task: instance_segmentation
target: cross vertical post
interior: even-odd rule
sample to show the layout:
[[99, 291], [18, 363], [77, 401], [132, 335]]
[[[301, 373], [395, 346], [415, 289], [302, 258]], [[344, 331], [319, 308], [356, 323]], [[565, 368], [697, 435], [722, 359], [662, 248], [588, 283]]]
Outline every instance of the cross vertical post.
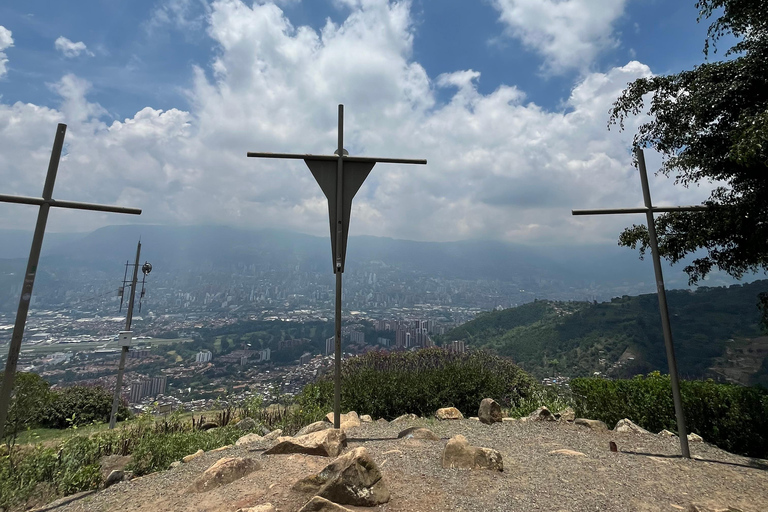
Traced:
[[341, 370], [341, 321], [342, 299], [342, 274], [344, 270], [352, 199], [376, 163], [427, 164], [426, 159], [409, 159], [362, 157], [349, 156], [343, 146], [344, 114], [344, 105], [338, 105], [338, 146], [334, 155], [321, 155], [280, 153], [248, 152], [247, 157], [298, 159], [304, 160], [328, 200], [333, 269], [336, 276], [335, 317], [334, 424], [334, 428], [340, 428]]
[[37, 273], [40, 254], [49, 212], [51, 206], [75, 209], [132, 214], [141, 214], [141, 210], [137, 209], [67, 201], [57, 201], [52, 198], [54, 186], [64, 142], [67, 126], [60, 123], [57, 128], [43, 191], [42, 198], [15, 196], [0, 194], [0, 202], [38, 205], [39, 209], [28, 262], [22, 287], [21, 294], [1, 387], [0, 388], [0, 440], [4, 435], [6, 422], [26, 321], [28, 315], [35, 278]]
[[636, 148], [635, 153], [638, 163], [645, 208], [625, 208], [594, 210], [572, 210], [573, 215], [625, 214], [634, 213], [645, 213], [655, 275], [655, 279], [667, 359], [673, 396], [678, 434], [681, 446], [681, 453], [684, 458], [690, 458], [690, 453], [685, 418], [679, 384], [679, 377], [671, 329], [660, 257], [654, 219], [654, 212], [699, 211], [703, 211], [709, 208], [703, 205], [663, 207], [654, 207], [652, 203], [643, 151]]

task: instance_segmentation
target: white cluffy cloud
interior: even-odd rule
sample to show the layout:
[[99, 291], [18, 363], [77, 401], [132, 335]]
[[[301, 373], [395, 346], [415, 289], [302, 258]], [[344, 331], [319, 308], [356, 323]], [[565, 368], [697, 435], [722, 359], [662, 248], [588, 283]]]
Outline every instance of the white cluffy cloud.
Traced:
[[74, 42], [63, 36], [61, 36], [56, 39], [54, 45], [56, 50], [60, 51], [65, 57], [70, 58], [78, 57], [82, 52], [89, 56], [95, 56], [82, 41], [78, 42]]
[[6, 53], [4, 52], [7, 48], [12, 47], [14, 42], [12, 36], [12, 32], [3, 26], [0, 26], [0, 79], [7, 73], [7, 67], [8, 59]]
[[508, 34], [521, 40], [524, 45], [535, 50], [545, 58], [544, 68], [549, 72], [558, 73], [568, 69], [586, 69], [601, 51], [616, 46], [617, 42], [613, 37], [613, 24], [623, 13], [627, 0], [493, 0], [493, 4], [500, 13], [500, 19], [506, 26]]
[[[572, 218], [569, 209], [640, 205], [642, 195], [628, 148], [638, 120], [629, 121], [626, 132], [606, 131], [608, 108], [630, 80], [651, 74], [647, 66], [635, 61], [602, 73], [589, 73], [573, 88], [563, 110], [548, 110], [526, 100], [525, 93], [513, 85], [503, 85], [487, 95], [478, 91], [479, 72], [461, 69], [432, 78], [412, 56], [414, 31], [409, 2], [380, 0], [351, 1], [349, 17], [337, 24], [329, 20], [320, 30], [294, 25], [272, 1], [247, 5], [239, 0], [216, 0], [212, 5], [206, 28], [217, 54], [209, 69], [195, 68], [188, 111], [145, 108], [126, 120], [104, 123], [102, 108], [88, 100], [88, 83], [69, 74], [51, 88], [63, 98], [57, 109], [19, 103], [0, 106], [0, 182], [7, 194], [39, 195], [56, 122], [68, 122], [67, 155], [59, 170], [55, 197], [144, 208], [143, 223], [215, 224], [292, 229], [327, 237], [327, 202], [303, 162], [247, 159], [246, 151], [332, 153], [336, 148], [336, 104], [346, 104], [345, 145], [352, 155], [428, 158], [428, 166], [378, 164], [355, 197], [350, 232], [421, 240], [446, 240], [486, 238], [531, 243], [581, 243], [614, 238], [628, 220]], [[86, 229], [135, 219], [116, 215], [62, 211], [51, 217], [51, 230]], [[657, 204], [695, 203], [703, 191], [676, 188], [667, 179], [651, 177]], [[0, 205], [0, 226], [19, 225], [18, 207]], [[446, 103], [438, 101], [438, 89], [451, 95]]]

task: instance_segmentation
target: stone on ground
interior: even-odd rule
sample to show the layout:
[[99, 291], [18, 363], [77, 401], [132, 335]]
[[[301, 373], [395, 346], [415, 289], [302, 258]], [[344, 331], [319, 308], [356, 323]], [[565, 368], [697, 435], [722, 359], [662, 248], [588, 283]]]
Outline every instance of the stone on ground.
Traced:
[[459, 420], [464, 419], [463, 415], [457, 408], [453, 407], [447, 407], [438, 409], [435, 415], [436, 419], [441, 420]]
[[[359, 427], [361, 423], [360, 419], [358, 415], [355, 411], [351, 411], [347, 413], [340, 415], [340, 428], [344, 430], [355, 427]], [[325, 418], [329, 423], [334, 424], [335, 417], [333, 412], [329, 412]]]
[[414, 420], [418, 419], [418, 415], [410, 413], [412, 414], [405, 414], [398, 417], [393, 420], [392, 419], [392, 423], [398, 423], [406, 421]]
[[204, 454], [204, 450], [200, 449], [198, 451], [192, 454], [186, 456], [182, 458], [182, 462], [187, 463]]
[[259, 425], [253, 418], [247, 417], [238, 422], [235, 426], [241, 430], [245, 432], [255, 429]]
[[691, 503], [685, 512], [742, 512], [741, 510], [733, 507], [727, 506], [715, 506], [715, 507], [699, 504], [695, 504]]
[[444, 450], [442, 458], [442, 468], [449, 468], [476, 469], [488, 469], [492, 470], [503, 471], [503, 466], [501, 453], [496, 450], [480, 447], [471, 446], [463, 435], [457, 435], [449, 440]]
[[126, 472], [123, 470], [112, 470], [105, 480], [104, 483], [104, 488], [107, 488], [113, 485], [126, 479]]
[[376, 420], [376, 423], [383, 424], [387, 424], [389, 423], [386, 419], [382, 418], [378, 418], [380, 419]]
[[239, 458], [232, 457], [221, 459], [208, 468], [193, 484], [191, 490], [194, 492], [205, 492], [221, 486], [226, 485], [239, 479], [261, 468], [261, 464], [256, 460], [248, 458]]
[[365, 414], [365, 415], [360, 416], [360, 421], [363, 422], [368, 423], [372, 423], [373, 421], [372, 417], [369, 415]]
[[263, 504], [248, 508], [241, 508], [236, 512], [276, 512], [275, 507], [270, 503]]
[[529, 421], [556, 421], [557, 419], [546, 406], [542, 406], [528, 416]]
[[584, 453], [568, 449], [556, 449], [558, 450], [553, 450], [548, 453], [554, 455], [560, 455], [576, 457], [587, 457]]
[[408, 439], [423, 440], [438, 441], [441, 439], [430, 430], [426, 428], [416, 427], [411, 427], [402, 431], [398, 434], [398, 438]]
[[676, 437], [678, 436], [674, 433], [666, 429], [664, 429], [658, 433], [659, 436], [668, 437]]
[[587, 427], [593, 430], [600, 431], [607, 431], [608, 429], [607, 425], [603, 422], [599, 420], [594, 420], [582, 418], [578, 418], [574, 420], [574, 424]]
[[215, 453], [223, 451], [228, 449], [232, 447], [232, 445], [226, 445], [212, 450], [210, 450], [210, 453]]
[[349, 509], [319, 496], [315, 496], [297, 512], [351, 512]]
[[702, 442], [703, 442], [703, 438], [697, 434], [695, 433], [689, 433], [687, 437], [689, 442], [693, 443]]
[[367, 506], [376, 506], [389, 501], [390, 493], [384, 482], [380, 471], [365, 447], [358, 447], [353, 450], [339, 457], [315, 475], [302, 479], [294, 485], [294, 489], [303, 492], [310, 492], [338, 504], [344, 505]]
[[317, 421], [306, 426], [299, 430], [294, 437], [298, 437], [304, 435], [328, 429], [333, 427], [332, 423], [328, 423], [327, 421]]
[[650, 434], [650, 432], [635, 424], [630, 420], [625, 418], [618, 421], [614, 429], [614, 432], [632, 433], [645, 434]]
[[277, 429], [273, 431], [272, 431], [263, 437], [263, 440], [267, 441], [271, 441], [277, 439], [281, 436], [283, 432], [282, 429]]
[[502, 421], [502, 414], [500, 405], [494, 400], [490, 398], [486, 398], [481, 401], [478, 413], [479, 422], [480, 421], [485, 424], [490, 424]]
[[559, 412], [554, 415], [561, 421], [573, 422], [575, 419], [575, 414], [574, 410], [570, 407], [569, 407]]
[[255, 433], [251, 433], [243, 436], [238, 439], [235, 444], [238, 446], [255, 442], [261, 441], [265, 438]]
[[346, 438], [346, 434], [340, 429], [335, 429], [331, 428], [297, 437], [280, 437], [275, 445], [264, 452], [265, 455], [274, 454], [290, 454], [297, 453], [311, 455], [316, 455], [330, 457], [337, 457], [347, 445]]

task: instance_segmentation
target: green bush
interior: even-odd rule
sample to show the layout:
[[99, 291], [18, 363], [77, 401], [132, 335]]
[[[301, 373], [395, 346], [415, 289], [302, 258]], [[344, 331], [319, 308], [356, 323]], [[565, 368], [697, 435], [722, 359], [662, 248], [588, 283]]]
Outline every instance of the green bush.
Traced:
[[[414, 352], [371, 352], [363, 356], [348, 359], [342, 363], [342, 386], [341, 405], [343, 410], [354, 410], [359, 413], [391, 419], [406, 413], [414, 413], [424, 416], [434, 414], [438, 408], [452, 406], [457, 408], [465, 415], [475, 415], [482, 398], [492, 397], [504, 407], [516, 407], [533, 395], [538, 386], [531, 377], [510, 361], [486, 352], [454, 354], [435, 347]], [[331, 410], [333, 402], [333, 372], [329, 372], [323, 379], [304, 388], [297, 401], [303, 408]]]
[[[44, 427], [60, 429], [72, 426], [79, 426], [97, 423], [107, 423], [110, 419], [113, 398], [112, 393], [101, 387], [95, 386], [73, 386], [53, 391], [51, 399], [40, 415], [40, 425]], [[130, 411], [121, 400], [117, 414], [117, 420], [122, 421], [130, 417]]]
[[[697, 433], [707, 441], [733, 453], [762, 458], [768, 457], [768, 391], [762, 388], [717, 383], [708, 381], [681, 381], [681, 391], [688, 430]], [[597, 378], [583, 378], [571, 380], [571, 385], [577, 416], [599, 419], [611, 426], [624, 417], [655, 433], [665, 428], [676, 433], [677, 429], [669, 376], [654, 372], [645, 377], [640, 376], [627, 380], [608, 380]]]
[[[19, 433], [28, 428], [34, 428], [39, 424], [41, 416], [51, 399], [51, 393], [49, 389], [49, 383], [42, 379], [37, 373], [19, 372], [15, 377], [4, 433], [4, 437], [1, 441], [6, 442], [8, 446], [12, 447]], [[1, 381], [5, 372], [0, 372]]]

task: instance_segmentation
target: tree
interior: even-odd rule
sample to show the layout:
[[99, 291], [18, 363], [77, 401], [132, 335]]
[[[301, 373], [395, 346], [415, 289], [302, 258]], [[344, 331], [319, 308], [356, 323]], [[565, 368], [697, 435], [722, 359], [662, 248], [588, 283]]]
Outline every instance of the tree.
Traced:
[[[625, 118], [646, 112], [652, 119], [641, 125], [633, 140], [635, 148], [652, 147], [663, 155], [662, 174], [675, 176], [676, 183], [684, 186], [711, 181], [720, 183], [705, 203], [711, 208], [705, 212], [677, 212], [660, 215], [656, 220], [660, 254], [674, 264], [692, 253], [697, 257], [685, 268], [691, 284], [700, 281], [715, 267], [739, 279], [746, 273], [768, 269], [768, 15], [768, 0], [700, 0], [696, 5], [699, 11], [698, 21], [720, 14], [710, 25], [704, 47], [705, 63], [677, 74], [637, 79], [629, 85], [613, 105], [608, 127], [617, 123], [623, 130]], [[620, 235], [618, 244], [646, 251], [649, 245], [646, 226], [633, 225]], [[717, 52], [717, 43], [724, 35], [732, 35], [739, 41], [726, 51], [723, 60], [709, 62], [709, 55]], [[762, 305], [768, 304], [768, 295], [761, 294]], [[768, 308], [763, 307], [764, 319], [768, 318]]]
[[[49, 404], [51, 396], [48, 383], [37, 374], [21, 372], [16, 375], [11, 395], [11, 399], [2, 440], [10, 450], [13, 446], [19, 433], [38, 424], [43, 410]], [[4, 372], [0, 372], [1, 379]]]

